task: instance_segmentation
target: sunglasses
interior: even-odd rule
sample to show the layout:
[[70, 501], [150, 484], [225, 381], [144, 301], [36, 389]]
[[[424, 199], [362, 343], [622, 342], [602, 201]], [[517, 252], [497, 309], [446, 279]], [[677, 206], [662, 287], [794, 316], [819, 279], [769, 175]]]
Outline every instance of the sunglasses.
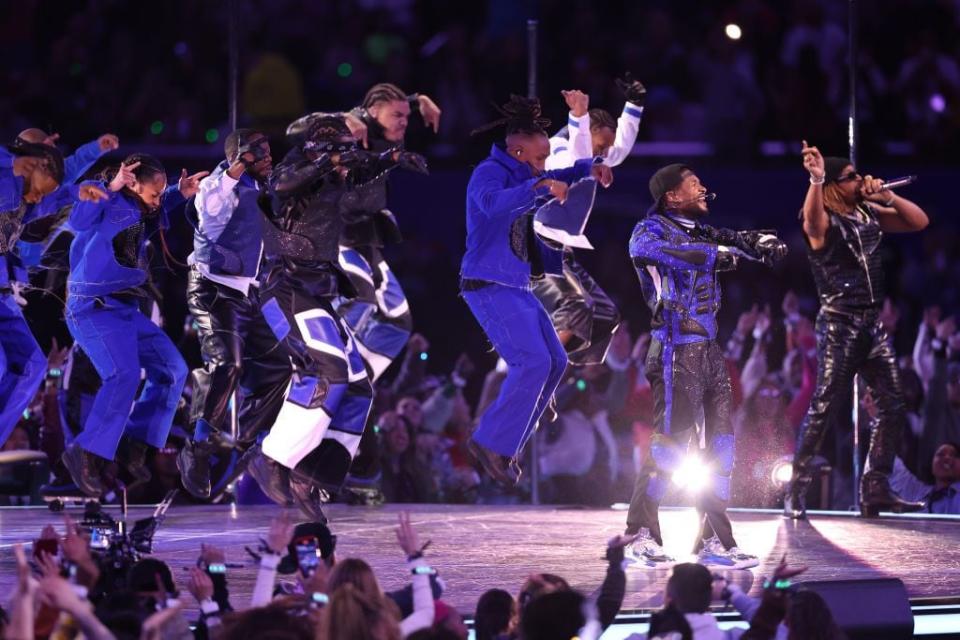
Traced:
[[855, 180], [861, 177], [859, 173], [855, 171], [852, 171], [837, 178], [835, 182], [840, 183]]

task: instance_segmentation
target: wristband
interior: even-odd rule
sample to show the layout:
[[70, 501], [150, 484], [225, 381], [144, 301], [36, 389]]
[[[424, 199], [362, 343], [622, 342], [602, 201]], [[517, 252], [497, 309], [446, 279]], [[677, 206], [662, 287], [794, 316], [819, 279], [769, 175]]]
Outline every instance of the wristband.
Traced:
[[811, 185], [821, 185], [825, 183], [825, 176], [820, 176], [822, 177], [817, 178], [812, 174], [810, 174], [809, 181]]
[[227, 569], [226, 565], [222, 563], [214, 563], [207, 565], [206, 571], [212, 574], [225, 574]]
[[436, 570], [429, 566], [418, 566], [411, 569], [411, 574], [415, 576], [419, 575], [423, 575], [434, 576], [438, 573]]
[[888, 207], [892, 207], [895, 201], [896, 197], [895, 194], [894, 196], [890, 198], [890, 200], [884, 203], [883, 202], [883, 206]]
[[213, 616], [219, 614], [220, 610], [219, 606], [216, 602], [211, 599], [206, 599], [200, 602], [200, 608], [203, 616], [208, 617]]
[[769, 580], [765, 580], [763, 585], [765, 589], [772, 587], [775, 589], [781, 590], [788, 589], [791, 585], [790, 580], [784, 579], [779, 579], [772, 582]]

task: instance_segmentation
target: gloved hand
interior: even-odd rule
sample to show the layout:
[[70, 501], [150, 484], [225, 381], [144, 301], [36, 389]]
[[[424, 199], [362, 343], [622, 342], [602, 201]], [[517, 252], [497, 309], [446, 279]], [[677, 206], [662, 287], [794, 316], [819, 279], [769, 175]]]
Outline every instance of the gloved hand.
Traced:
[[752, 231], [742, 231], [738, 234], [741, 238], [743, 244], [751, 249], [753, 254], [767, 266], [771, 266], [785, 257], [788, 252], [788, 248], [786, 244], [776, 236], [776, 232], [772, 230], [756, 230]]
[[425, 175], [430, 175], [426, 158], [420, 154], [414, 152], [404, 151], [399, 153], [397, 160], [397, 164], [400, 168], [413, 171]]
[[629, 71], [624, 74], [623, 79], [617, 78], [615, 81], [618, 87], [624, 95], [625, 99], [636, 106], [641, 107], [645, 104], [646, 90], [644, 86], [640, 81], [633, 78]]

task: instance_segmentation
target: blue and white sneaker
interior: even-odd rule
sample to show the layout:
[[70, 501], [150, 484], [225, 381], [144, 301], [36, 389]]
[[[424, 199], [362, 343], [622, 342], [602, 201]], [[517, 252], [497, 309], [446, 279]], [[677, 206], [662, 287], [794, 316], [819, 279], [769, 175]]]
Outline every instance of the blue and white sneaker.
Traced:
[[716, 535], [708, 540], [704, 541], [703, 547], [697, 555], [697, 562], [712, 570], [739, 570], [752, 568], [759, 565], [759, 559], [755, 556], [742, 551], [736, 546], [726, 550]]
[[628, 548], [626, 552], [626, 559], [633, 566], [658, 569], [664, 569], [672, 567], [677, 562], [674, 558], [665, 552], [662, 546], [656, 543], [649, 533], [649, 529], [642, 529], [641, 534]]

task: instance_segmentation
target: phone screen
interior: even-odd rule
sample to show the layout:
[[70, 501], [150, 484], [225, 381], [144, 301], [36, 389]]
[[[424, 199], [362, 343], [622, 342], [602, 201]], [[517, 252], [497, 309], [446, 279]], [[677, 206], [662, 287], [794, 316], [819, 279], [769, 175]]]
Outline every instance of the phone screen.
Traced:
[[310, 538], [300, 538], [295, 541], [295, 546], [297, 557], [298, 567], [305, 576], [310, 576], [315, 570], [319, 562], [317, 540], [311, 536]]
[[99, 527], [92, 527], [90, 530], [90, 545], [92, 549], [104, 550], [110, 547], [110, 531]]

